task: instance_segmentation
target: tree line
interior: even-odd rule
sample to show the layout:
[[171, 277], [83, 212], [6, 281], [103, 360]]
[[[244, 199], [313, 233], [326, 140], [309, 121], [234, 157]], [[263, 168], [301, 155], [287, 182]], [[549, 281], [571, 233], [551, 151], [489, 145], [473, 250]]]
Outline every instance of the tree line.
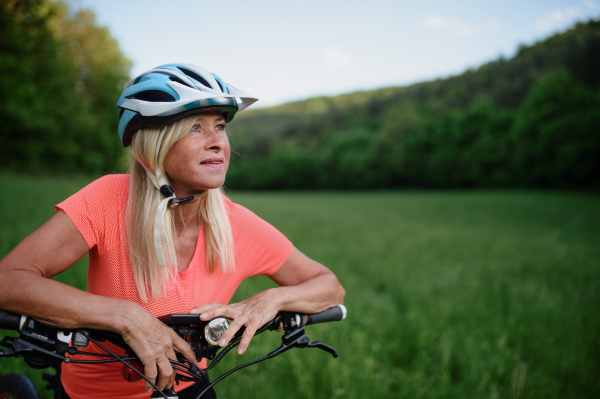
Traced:
[[321, 97], [241, 114], [228, 129], [235, 152], [226, 183], [229, 188], [258, 189], [356, 189], [418, 187], [445, 188], [488, 187], [526, 187], [600, 189], [600, 21], [589, 21], [531, 46], [522, 46], [512, 59], [500, 59], [454, 77], [397, 88], [388, 88], [333, 97]]

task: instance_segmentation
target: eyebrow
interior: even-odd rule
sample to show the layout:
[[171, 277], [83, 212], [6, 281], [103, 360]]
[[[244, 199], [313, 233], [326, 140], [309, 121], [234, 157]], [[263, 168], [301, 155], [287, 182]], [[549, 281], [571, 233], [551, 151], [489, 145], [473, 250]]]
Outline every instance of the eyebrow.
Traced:
[[[195, 120], [194, 122], [197, 123], [201, 122], [201, 120], [205, 117], [201, 116], [198, 116]], [[226, 122], [226, 119], [222, 117], [218, 116], [220, 117], [216, 120], [217, 122], [221, 121]]]

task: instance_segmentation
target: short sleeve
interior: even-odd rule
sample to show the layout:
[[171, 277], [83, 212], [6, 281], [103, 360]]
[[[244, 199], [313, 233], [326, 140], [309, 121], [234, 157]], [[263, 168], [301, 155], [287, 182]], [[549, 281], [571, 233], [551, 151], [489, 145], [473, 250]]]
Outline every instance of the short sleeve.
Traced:
[[293, 248], [293, 244], [280, 232], [273, 226], [243, 206], [231, 203], [227, 198], [227, 205], [234, 241], [236, 265], [236, 272], [242, 271], [246, 276], [261, 275], [270, 275], [276, 272], [291, 255]]
[[63, 210], [75, 225], [87, 243], [90, 249], [103, 245], [106, 232], [118, 227], [118, 216], [123, 212], [128, 192], [128, 175], [107, 175], [91, 183], [59, 204], [55, 206], [56, 211]]

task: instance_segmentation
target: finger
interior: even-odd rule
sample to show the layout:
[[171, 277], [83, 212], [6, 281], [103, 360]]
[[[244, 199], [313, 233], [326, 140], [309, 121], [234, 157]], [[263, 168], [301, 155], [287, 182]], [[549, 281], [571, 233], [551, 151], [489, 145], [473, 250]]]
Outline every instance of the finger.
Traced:
[[164, 389], [168, 384], [173, 373], [173, 369], [167, 357], [165, 356], [160, 357], [157, 362], [158, 370], [158, 381], [156, 384], [159, 389], [160, 390]]
[[[172, 388], [176, 375], [176, 370], [174, 370], [172, 364], [171, 365], [172, 373], [166, 386], [169, 388]], [[178, 360], [177, 359], [176, 355], [173, 349], [171, 349], [167, 354], [168, 359], [174, 360]]]
[[[144, 365], [144, 373], [147, 378], [154, 383], [155, 383], [157, 375], [157, 369], [156, 364], [155, 362], [151, 362], [145, 363], [143, 360], [142, 362]], [[147, 381], [145, 384], [145, 390], [148, 392], [152, 392], [153, 388]]]
[[238, 348], [238, 354], [243, 354], [246, 350], [255, 334], [257, 330], [257, 326], [253, 323], [251, 323], [246, 326], [246, 330], [244, 332], [242, 336], [242, 339]]
[[206, 304], [195, 308], [191, 310], [190, 309], [190, 313], [195, 313], [193, 314], [200, 313], [201, 313], [212, 308], [222, 306], [222, 304], [216, 303], [209, 303], [211, 304]]
[[194, 353], [190, 345], [176, 333], [172, 330], [170, 330], [173, 343], [173, 347], [187, 359], [195, 363], [198, 362]]
[[240, 314], [240, 310], [236, 308], [229, 305], [221, 305], [221, 306], [209, 309], [200, 314], [200, 320], [206, 321], [214, 318], [220, 316], [226, 317], [230, 319], [233, 319]]
[[231, 322], [225, 333], [219, 342], [220, 347], [225, 347], [230, 341], [242, 326], [243, 326], [249, 321], [249, 317], [246, 315], [240, 315]]

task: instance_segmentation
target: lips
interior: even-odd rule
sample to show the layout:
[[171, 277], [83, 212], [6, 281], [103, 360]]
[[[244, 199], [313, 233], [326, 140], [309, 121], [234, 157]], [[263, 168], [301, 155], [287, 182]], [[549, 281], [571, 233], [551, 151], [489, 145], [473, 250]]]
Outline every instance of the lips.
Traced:
[[202, 161], [201, 164], [207, 164], [211, 165], [221, 164], [224, 162], [224, 158], [211, 158]]
[[220, 169], [224, 167], [224, 158], [220, 157], [216, 158], [212, 158], [206, 159], [200, 162], [200, 163], [203, 167], [207, 167], [215, 169]]

